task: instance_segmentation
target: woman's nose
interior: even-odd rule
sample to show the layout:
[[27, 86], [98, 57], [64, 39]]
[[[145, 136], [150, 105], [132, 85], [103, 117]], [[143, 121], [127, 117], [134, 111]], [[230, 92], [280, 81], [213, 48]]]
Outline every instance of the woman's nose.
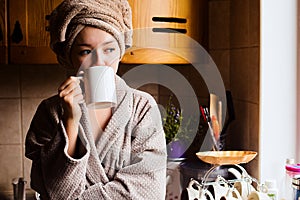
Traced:
[[104, 59], [102, 54], [101, 54], [100, 50], [95, 49], [94, 51], [93, 49], [92, 56], [92, 65], [95, 66], [105, 66], [105, 59]]

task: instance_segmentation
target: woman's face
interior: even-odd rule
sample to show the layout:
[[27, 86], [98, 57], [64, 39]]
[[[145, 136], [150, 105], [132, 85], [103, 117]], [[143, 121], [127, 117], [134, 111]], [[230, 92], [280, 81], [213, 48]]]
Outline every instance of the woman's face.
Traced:
[[118, 66], [120, 59], [120, 49], [116, 40], [113, 36], [108, 33], [97, 28], [91, 27], [85, 27], [76, 37], [71, 49], [71, 61], [75, 69], [84, 69], [93, 66], [109, 66], [113, 68], [116, 74]]

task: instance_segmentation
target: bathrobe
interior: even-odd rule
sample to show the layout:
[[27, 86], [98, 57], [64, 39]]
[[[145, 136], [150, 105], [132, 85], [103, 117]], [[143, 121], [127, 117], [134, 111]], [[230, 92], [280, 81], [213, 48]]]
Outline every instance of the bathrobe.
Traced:
[[62, 119], [63, 112], [61, 99], [56, 95], [41, 102], [33, 118], [26, 137], [25, 156], [32, 160], [31, 177], [31, 187], [41, 195], [42, 199], [69, 200], [67, 199], [114, 200], [121, 199], [156, 200], [165, 199], [166, 173], [166, 146], [160, 113], [155, 100], [147, 93], [130, 88], [121, 78], [116, 76], [117, 105], [113, 110], [113, 115], [96, 143], [94, 139], [86, 105], [80, 104], [82, 115], [79, 128], [79, 137], [85, 149], [85, 154], [79, 158], [72, 158], [67, 154], [68, 143], [66, 131]]

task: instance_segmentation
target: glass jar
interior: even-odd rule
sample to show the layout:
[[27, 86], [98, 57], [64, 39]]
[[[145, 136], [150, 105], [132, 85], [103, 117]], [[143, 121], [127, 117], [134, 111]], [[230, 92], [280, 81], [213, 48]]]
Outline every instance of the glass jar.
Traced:
[[293, 200], [299, 200], [300, 198], [300, 176], [295, 176], [297, 177], [294, 177], [292, 181], [293, 193]]
[[[291, 200], [289, 199], [295, 200], [293, 197], [294, 188], [292, 187], [293, 183], [293, 178], [298, 177], [300, 177], [300, 164], [286, 164], [285, 169], [286, 167], [286, 171], [285, 192], [285, 199], [287, 200]], [[298, 200], [298, 198], [296, 199], [297, 200]]]

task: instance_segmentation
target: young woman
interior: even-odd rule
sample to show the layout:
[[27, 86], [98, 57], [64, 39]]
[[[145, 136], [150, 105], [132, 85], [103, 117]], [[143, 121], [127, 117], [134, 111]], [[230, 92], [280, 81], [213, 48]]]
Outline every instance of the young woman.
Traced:
[[[84, 101], [79, 78], [75, 76], [68, 77], [58, 88], [58, 94], [41, 102], [34, 116], [26, 137], [26, 157], [32, 160], [31, 179], [31, 187], [40, 194], [41, 199], [92, 199], [148, 199], [165, 199], [166, 171], [166, 148], [160, 113], [154, 99], [147, 93], [130, 88], [119, 76], [115, 75], [117, 100], [117, 105], [113, 108], [98, 109], [94, 110], [88, 109]], [[65, 0], [52, 12], [50, 22], [51, 47], [57, 56], [59, 63], [63, 66], [77, 70], [83, 67], [98, 66], [98, 65], [112, 67], [116, 73], [118, 69], [119, 62], [124, 53], [126, 47], [131, 45], [131, 12], [128, 2], [124, 0]]]

